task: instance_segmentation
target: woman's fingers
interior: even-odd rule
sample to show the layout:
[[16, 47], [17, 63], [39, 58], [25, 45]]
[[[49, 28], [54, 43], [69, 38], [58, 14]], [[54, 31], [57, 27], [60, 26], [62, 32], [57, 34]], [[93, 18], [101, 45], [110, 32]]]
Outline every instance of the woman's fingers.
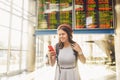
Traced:
[[56, 52], [55, 54], [55, 51], [50, 51], [47, 53], [51, 56], [55, 56]]
[[72, 48], [76, 51], [78, 51], [76, 52], [80, 51], [80, 47], [77, 43], [73, 43], [75, 44], [72, 44]]

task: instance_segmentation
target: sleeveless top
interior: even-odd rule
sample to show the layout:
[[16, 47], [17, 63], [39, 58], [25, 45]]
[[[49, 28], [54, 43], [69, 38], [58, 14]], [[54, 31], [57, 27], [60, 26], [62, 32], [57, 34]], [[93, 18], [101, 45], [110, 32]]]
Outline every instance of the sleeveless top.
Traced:
[[59, 50], [58, 63], [57, 67], [56, 68], [55, 80], [80, 80], [80, 77], [78, 68], [76, 58], [73, 50], [71, 46], [64, 48]]

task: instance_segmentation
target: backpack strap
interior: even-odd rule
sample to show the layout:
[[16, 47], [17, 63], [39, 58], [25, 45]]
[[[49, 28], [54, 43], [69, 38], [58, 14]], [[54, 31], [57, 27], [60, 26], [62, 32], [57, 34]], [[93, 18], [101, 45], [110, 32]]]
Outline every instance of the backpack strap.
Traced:
[[58, 59], [59, 51], [59, 44], [57, 42], [56, 47], [56, 59], [58, 63]]
[[[59, 43], [57, 43], [56, 46], [56, 59], [58, 63], [58, 59], [59, 51]], [[74, 53], [74, 54], [76, 58], [76, 62], [77, 60], [77, 55], [78, 55], [76, 51], [74, 50], [73, 49]]]
[[59, 74], [59, 80], [60, 80], [61, 72], [60, 66], [58, 61], [59, 49], [59, 43], [57, 43], [55, 47], [56, 47], [56, 55], [57, 65], [59, 68], [59, 72], [60, 76]]

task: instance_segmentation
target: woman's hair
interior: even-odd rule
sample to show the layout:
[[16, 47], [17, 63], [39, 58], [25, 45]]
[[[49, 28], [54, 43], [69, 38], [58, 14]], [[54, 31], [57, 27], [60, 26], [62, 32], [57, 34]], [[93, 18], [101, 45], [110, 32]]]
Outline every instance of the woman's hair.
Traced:
[[[70, 25], [66, 24], [62, 24], [58, 26], [57, 30], [62, 30], [66, 32], [68, 36], [68, 40], [71, 44], [76, 43], [72, 40], [73, 36], [73, 34], [72, 36], [73, 31]], [[59, 39], [59, 48], [63, 48], [64, 46], [63, 41], [62, 43]]]
[[[66, 24], [62, 24], [60, 25], [59, 25], [57, 30], [62, 30], [66, 32], [68, 36], [68, 41], [72, 44], [74, 44], [76, 42], [72, 40], [73, 36], [72, 35], [73, 31], [70, 25]], [[58, 46], [60, 50], [61, 49], [64, 47], [64, 43], [59, 40]], [[74, 49], [73, 52], [74, 50], [74, 54], [76, 58], [77, 61], [78, 56], [77, 58], [78, 55], [76, 51]]]

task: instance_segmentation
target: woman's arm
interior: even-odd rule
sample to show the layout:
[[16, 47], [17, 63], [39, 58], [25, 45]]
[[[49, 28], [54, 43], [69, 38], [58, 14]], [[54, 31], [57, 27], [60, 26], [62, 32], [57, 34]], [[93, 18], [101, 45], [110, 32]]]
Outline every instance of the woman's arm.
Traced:
[[49, 65], [54, 66], [56, 59], [56, 57], [55, 52], [49, 51], [48, 54], [48, 61]]
[[78, 56], [79, 60], [83, 63], [86, 63], [86, 59], [83, 53], [82, 52], [81, 50], [79, 53], [78, 51]]
[[86, 63], [86, 59], [84, 55], [80, 46], [78, 45], [80, 44], [75, 43], [73, 45], [72, 43], [72, 47], [76, 52], [77, 50], [79, 60], [83, 63]]

